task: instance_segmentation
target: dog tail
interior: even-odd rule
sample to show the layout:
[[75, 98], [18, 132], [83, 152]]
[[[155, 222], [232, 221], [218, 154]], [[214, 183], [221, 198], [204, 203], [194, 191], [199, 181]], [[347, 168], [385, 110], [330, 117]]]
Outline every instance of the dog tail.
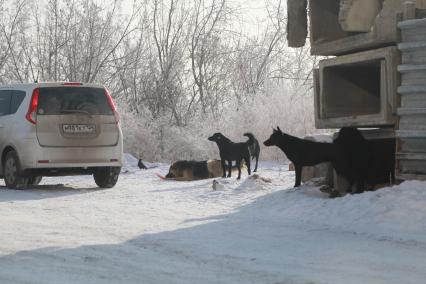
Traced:
[[246, 142], [248, 146], [250, 146], [254, 144], [255, 142], [255, 138], [253, 134], [249, 132], [242, 134], [250, 139]]

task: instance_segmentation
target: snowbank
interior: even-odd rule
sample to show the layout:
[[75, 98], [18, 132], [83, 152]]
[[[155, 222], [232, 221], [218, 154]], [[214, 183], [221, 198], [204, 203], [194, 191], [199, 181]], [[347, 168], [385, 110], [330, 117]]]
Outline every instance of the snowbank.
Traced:
[[[139, 170], [133, 157], [125, 155], [126, 167], [130, 171], [121, 175], [116, 188], [101, 190], [96, 188], [91, 176], [45, 178], [39, 186], [23, 191], [9, 190], [0, 185], [0, 224], [2, 231], [0, 238], [0, 283], [41, 283], [45, 284], [68, 283], [147, 283], [151, 284], [168, 283], [172, 284], [197, 283], [209, 284], [230, 283], [259, 284], [279, 283], [304, 284], [308, 283], [347, 284], [371, 283], [378, 284], [422, 284], [426, 278], [426, 182], [406, 182], [398, 186], [341, 198], [331, 199], [315, 187], [303, 186], [297, 190], [293, 190], [294, 172], [288, 172], [286, 165], [261, 163], [259, 173], [250, 177], [243, 171], [241, 181], [234, 178], [201, 180], [190, 182], [163, 181], [154, 174], [167, 172], [168, 164], [146, 170]], [[218, 186], [213, 188], [214, 180]]]
[[337, 228], [341, 230], [367, 234], [399, 240], [414, 240], [426, 242], [426, 182], [414, 181], [407, 181], [400, 185], [381, 189], [374, 192], [366, 192], [356, 195], [347, 195], [341, 198], [329, 199], [326, 194], [320, 193], [318, 189], [313, 187], [303, 187], [299, 190], [289, 190], [266, 197], [262, 202], [257, 201], [256, 207], [272, 219], [280, 218], [284, 222], [316, 224]]

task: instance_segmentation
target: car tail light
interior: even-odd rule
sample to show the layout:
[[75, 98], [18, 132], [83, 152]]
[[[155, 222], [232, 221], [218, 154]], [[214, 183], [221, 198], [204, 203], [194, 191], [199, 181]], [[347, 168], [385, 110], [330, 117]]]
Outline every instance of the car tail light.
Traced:
[[107, 99], [109, 105], [114, 114], [116, 122], [118, 123], [120, 118], [119, 117], [119, 113], [118, 113], [114, 102], [108, 90], [105, 87], [104, 92], [104, 93]]
[[26, 113], [26, 118], [30, 123], [35, 124], [36, 124], [36, 116], [38, 104], [39, 92], [39, 88], [35, 88], [33, 91], [27, 114]]

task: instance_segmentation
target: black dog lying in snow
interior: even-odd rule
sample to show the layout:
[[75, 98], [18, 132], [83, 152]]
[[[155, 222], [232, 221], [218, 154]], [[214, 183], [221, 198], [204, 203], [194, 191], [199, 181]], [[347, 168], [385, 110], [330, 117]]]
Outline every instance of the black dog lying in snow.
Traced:
[[221, 177], [226, 177], [226, 171], [225, 161], [229, 162], [228, 163], [228, 175], [227, 177], [231, 177], [232, 161], [236, 161], [236, 165], [238, 169], [238, 175], [237, 179], [241, 179], [241, 163], [244, 158], [247, 167], [248, 175], [251, 175], [249, 146], [255, 143], [254, 142], [253, 137], [249, 136], [249, 140], [247, 142], [235, 143], [220, 133], [216, 133], [207, 139], [216, 143], [218, 147], [221, 160], [221, 164], [223, 169], [223, 176]]
[[285, 153], [287, 157], [295, 166], [296, 176], [295, 187], [300, 186], [301, 180], [302, 168], [305, 166], [313, 166], [322, 162], [329, 162], [334, 161], [337, 155], [336, 148], [333, 144], [329, 143], [316, 142], [298, 138], [284, 133], [277, 126], [277, 130], [273, 129], [273, 133], [268, 140], [264, 141], [264, 146], [277, 146]]
[[258, 167], [258, 163], [260, 152], [260, 146], [258, 141], [254, 136], [253, 134], [248, 132], [249, 133], [244, 133], [243, 135], [249, 138], [249, 142], [251, 139], [253, 142], [253, 144], [249, 145], [249, 151], [252, 159], [256, 159], [256, 163], [253, 172], [256, 172]]

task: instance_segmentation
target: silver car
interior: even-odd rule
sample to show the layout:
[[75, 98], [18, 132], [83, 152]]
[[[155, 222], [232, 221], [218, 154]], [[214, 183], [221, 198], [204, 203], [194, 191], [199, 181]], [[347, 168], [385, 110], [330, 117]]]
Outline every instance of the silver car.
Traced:
[[36, 83], [32, 84], [19, 84], [0, 87], [0, 151], [1, 156], [0, 175], [8, 188], [22, 188], [28, 185], [38, 184], [43, 176], [58, 176], [88, 174], [93, 175], [95, 181], [98, 186], [104, 188], [113, 187], [117, 182], [122, 164], [123, 140], [117, 111], [113, 101], [106, 88], [100, 85], [76, 83]]

